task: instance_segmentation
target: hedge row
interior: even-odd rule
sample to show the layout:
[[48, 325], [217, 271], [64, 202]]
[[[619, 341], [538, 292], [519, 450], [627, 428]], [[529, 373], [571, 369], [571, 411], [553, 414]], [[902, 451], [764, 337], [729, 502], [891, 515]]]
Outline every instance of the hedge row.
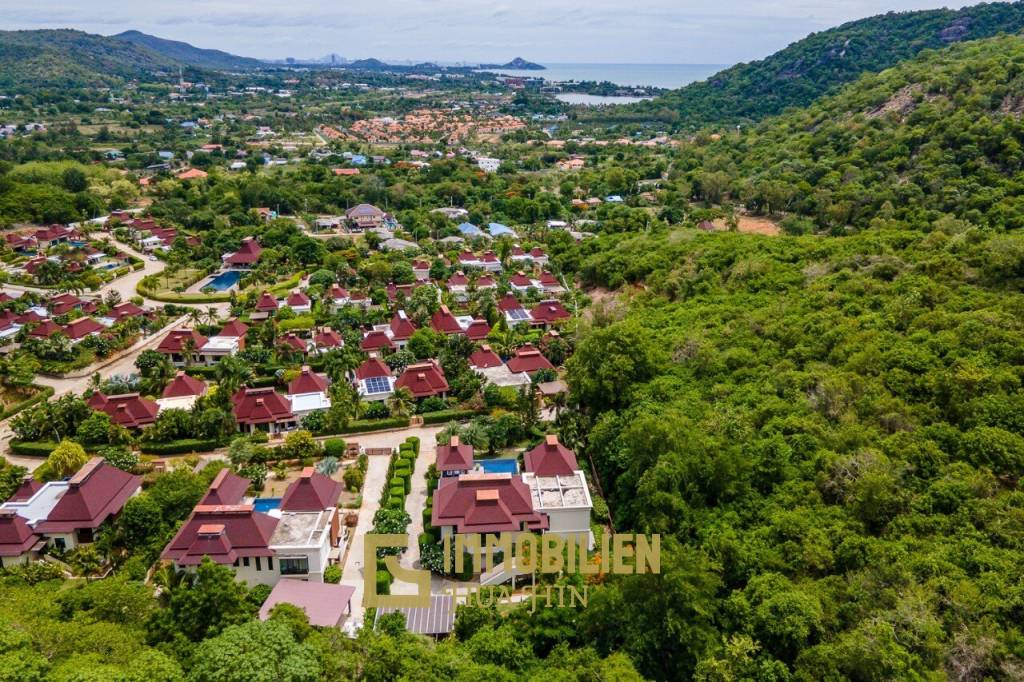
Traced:
[[11, 406], [0, 413], [0, 420], [6, 419], [31, 406], [44, 401], [54, 394], [54, 389], [48, 386], [44, 387], [33, 386], [39, 390], [35, 395]]
[[[393, 417], [389, 418], [372, 420], [359, 420], [351, 421], [343, 428], [338, 430], [336, 434], [347, 434], [385, 430], [400, 428], [406, 428], [409, 424], [409, 419], [405, 417]], [[323, 433], [317, 435], [337, 435], [333, 434]]]
[[57, 447], [58, 443], [52, 442], [42, 442], [22, 441], [12, 440], [10, 443], [10, 449], [13, 454], [25, 456], [29, 456], [46, 457]]
[[216, 449], [222, 445], [221, 441], [214, 439], [182, 439], [161, 443], [145, 443], [141, 444], [140, 449], [144, 454], [163, 455], [185, 454], [195, 452], [206, 452]]
[[474, 417], [478, 414], [475, 410], [457, 409], [452, 409], [433, 412], [422, 413], [421, 417], [424, 425], [438, 424], [453, 421], [464, 421]]
[[136, 287], [136, 291], [140, 295], [150, 299], [167, 303], [209, 303], [226, 302], [230, 300], [230, 295], [226, 294], [179, 293], [173, 292], [160, 292], [143, 285], [141, 281]]

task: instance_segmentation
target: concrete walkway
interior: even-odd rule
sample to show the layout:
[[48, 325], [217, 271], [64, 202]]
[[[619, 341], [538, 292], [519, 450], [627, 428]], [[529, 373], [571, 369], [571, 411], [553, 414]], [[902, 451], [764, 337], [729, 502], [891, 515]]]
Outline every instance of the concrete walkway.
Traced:
[[[420, 453], [416, 460], [412, 477], [410, 494], [406, 498], [405, 510], [409, 514], [411, 521], [408, 531], [408, 542], [406, 552], [401, 556], [400, 563], [403, 567], [412, 568], [419, 568], [420, 551], [417, 537], [424, 531], [424, 526], [422, 512], [426, 505], [427, 493], [426, 473], [430, 464], [436, 462], [436, 431], [427, 441], [420, 439]], [[416, 585], [399, 581], [392, 584], [392, 594], [415, 594]]]

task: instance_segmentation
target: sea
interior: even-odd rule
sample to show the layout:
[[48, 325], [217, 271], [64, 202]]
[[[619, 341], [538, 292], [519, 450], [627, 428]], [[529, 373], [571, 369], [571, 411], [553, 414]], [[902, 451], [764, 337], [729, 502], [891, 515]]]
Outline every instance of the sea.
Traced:
[[496, 73], [522, 77], [543, 78], [549, 81], [607, 81], [618, 85], [638, 87], [649, 86], [672, 89], [681, 87], [695, 81], [703, 80], [727, 67], [727, 65], [709, 64], [655, 64], [587, 63], [547, 63], [544, 70], [488, 70]]

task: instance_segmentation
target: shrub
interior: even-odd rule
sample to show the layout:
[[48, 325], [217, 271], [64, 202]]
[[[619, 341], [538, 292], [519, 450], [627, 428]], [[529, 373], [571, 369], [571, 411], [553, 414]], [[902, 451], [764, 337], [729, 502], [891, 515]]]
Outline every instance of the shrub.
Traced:
[[377, 594], [386, 595], [390, 594], [391, 574], [385, 570], [378, 570], [376, 576], [376, 580]]
[[370, 403], [365, 407], [364, 416], [365, 420], [382, 419], [386, 418], [390, 415], [386, 405], [383, 401], [375, 401]]
[[432, 505], [427, 505], [422, 512], [422, 518], [425, 529], [429, 525], [432, 518]]
[[404, 487], [400, 486], [396, 486], [389, 489], [389, 495], [392, 497], [403, 497], [407, 494], [405, 491]]
[[365, 472], [357, 467], [350, 467], [343, 472], [343, 480], [348, 490], [352, 492], [357, 492], [362, 488], [365, 478]]
[[323, 446], [325, 456], [332, 456], [340, 459], [344, 454], [347, 446], [344, 440], [339, 438], [332, 438], [324, 441]]
[[376, 569], [378, 572], [381, 571], [387, 572], [386, 562], [384, 558], [376, 558]]
[[418, 535], [418, 545], [421, 547], [425, 545], [429, 545], [433, 544], [433, 539], [430, 533], [425, 532]]
[[340, 565], [336, 564], [331, 564], [324, 570], [323, 579], [325, 583], [338, 584], [342, 577], [342, 569]]
[[406, 442], [410, 443], [412, 447], [414, 454], [418, 457], [420, 450], [420, 438], [413, 436], [408, 438]]
[[10, 450], [13, 454], [25, 456], [47, 457], [57, 446], [57, 443], [44, 441], [40, 442], [26, 441], [11, 441], [10, 446]]
[[389, 510], [400, 510], [404, 509], [404, 499], [401, 497], [390, 497], [384, 507]]
[[411, 474], [402, 477], [403, 481], [405, 495], [409, 495], [411, 492]]
[[396, 487], [400, 487], [404, 488], [405, 484], [403, 479], [399, 476], [395, 476], [390, 479], [389, 483], [389, 487], [392, 488]]
[[424, 425], [444, 423], [451, 421], [464, 421], [473, 418], [477, 413], [472, 410], [462, 410], [455, 409], [451, 410], [447, 410], [425, 413], [421, 415]]

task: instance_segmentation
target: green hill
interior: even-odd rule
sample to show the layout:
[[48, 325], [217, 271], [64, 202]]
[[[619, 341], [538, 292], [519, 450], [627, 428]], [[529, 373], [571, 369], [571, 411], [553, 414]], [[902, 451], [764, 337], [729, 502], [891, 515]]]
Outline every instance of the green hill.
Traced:
[[684, 174], [696, 196], [711, 203], [740, 200], [751, 212], [789, 214], [789, 230], [827, 229], [838, 232], [881, 225], [927, 229], [948, 218], [979, 226], [1012, 229], [1024, 226], [1024, 132], [1024, 37], [1002, 36], [927, 52], [882, 73], [866, 75], [837, 94], [809, 106], [768, 120], [753, 129], [725, 135], [719, 140], [704, 136], [686, 150], [688, 172]]
[[219, 50], [198, 48], [184, 42], [169, 40], [132, 30], [112, 36], [112, 38], [141, 46], [165, 57], [191, 66], [216, 70], [249, 70], [266, 66], [262, 61], [252, 58], [236, 56]]
[[736, 65], [709, 78], [619, 112], [657, 116], [675, 121], [688, 128], [697, 128], [706, 125], [747, 123], [780, 113], [789, 106], [805, 106], [867, 72], [877, 72], [913, 57], [924, 49], [938, 49], [957, 42], [989, 37], [1002, 33], [1018, 33], [1024, 26], [1024, 2], [977, 5], [960, 10], [935, 10], [884, 14], [852, 22], [821, 32], [812, 34], [763, 60]]
[[137, 78], [164, 71], [177, 71], [178, 63], [146, 48], [120, 40], [73, 30], [0, 31], [0, 88], [108, 86], [124, 79]]

